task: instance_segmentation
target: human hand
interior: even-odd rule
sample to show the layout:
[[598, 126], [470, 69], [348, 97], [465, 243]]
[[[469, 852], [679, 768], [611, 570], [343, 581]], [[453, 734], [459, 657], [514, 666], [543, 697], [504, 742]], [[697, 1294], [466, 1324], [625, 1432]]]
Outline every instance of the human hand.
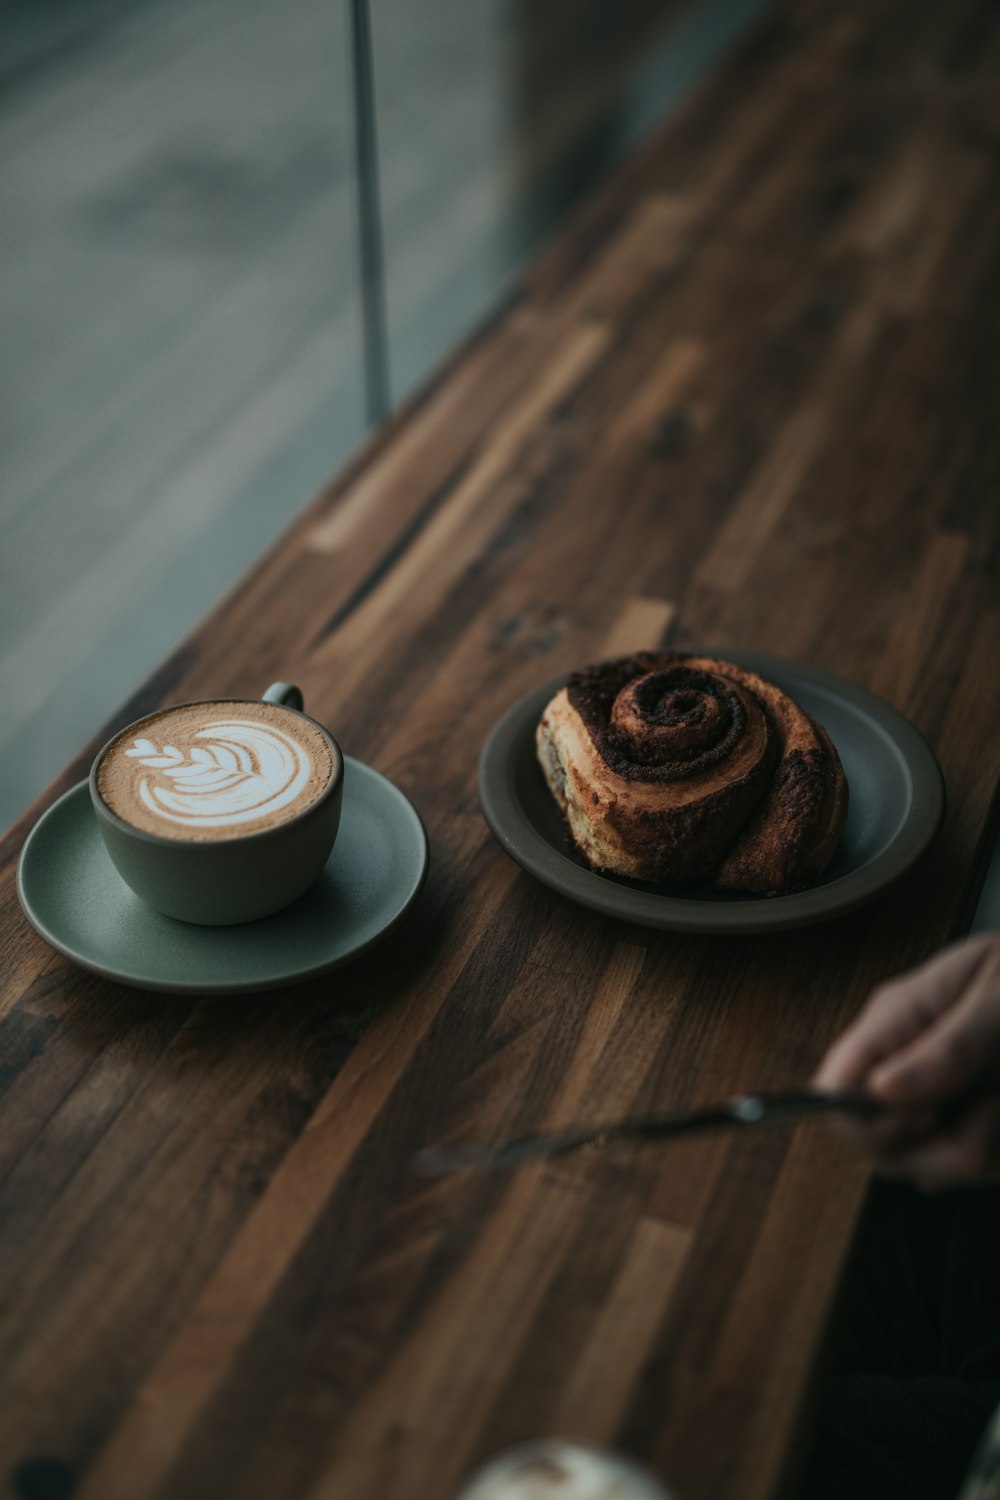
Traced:
[[962, 1099], [984, 1083], [1000, 1081], [1000, 935], [989, 935], [954, 944], [922, 966], [876, 989], [854, 1022], [827, 1053], [813, 1081], [817, 1088], [863, 1087], [892, 1107], [892, 1116], [868, 1125], [851, 1124], [850, 1133], [861, 1147], [873, 1156], [882, 1174], [912, 1178], [928, 1189], [1000, 1178], [1000, 1095], [981, 1097], [955, 1115]]

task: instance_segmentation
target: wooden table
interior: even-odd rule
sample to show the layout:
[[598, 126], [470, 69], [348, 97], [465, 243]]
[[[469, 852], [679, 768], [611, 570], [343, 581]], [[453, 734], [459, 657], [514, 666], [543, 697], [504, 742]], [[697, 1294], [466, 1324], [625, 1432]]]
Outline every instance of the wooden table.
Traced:
[[[1000, 197], [991, 174], [1000, 126], [1000, 28], [990, 4], [791, 4], [576, 221], [494, 320], [360, 457], [107, 727], [173, 700], [260, 691], [273, 677], [293, 677], [348, 751], [380, 768], [412, 796], [431, 831], [432, 871], [418, 905], [390, 942], [348, 969], [292, 991], [211, 1002], [135, 993], [81, 972], [45, 947], [19, 913], [12, 880], [21, 839], [44, 806], [86, 772], [89, 746], [4, 843], [0, 1130], [1, 1450], [13, 1493], [107, 1500], [447, 1500], [476, 1461], [527, 1436], [552, 1433], [620, 1446], [672, 1481], [683, 1500], [765, 1500], [793, 1472], [814, 1376], [865, 1187], [864, 1171], [817, 1126], [538, 1165], [512, 1175], [423, 1181], [408, 1171], [415, 1147], [591, 1117], [692, 1105], [738, 1089], [800, 1082], [872, 985], [961, 931], [974, 903], [998, 787], [1000, 616], [995, 589], [1000, 463], [995, 404]], [[476, 805], [475, 770], [482, 739], [507, 705], [550, 675], [602, 655], [665, 642], [771, 650], [857, 679], [908, 713], [936, 748], [950, 787], [947, 826], [920, 870], [870, 908], [820, 929], [748, 940], [672, 937], [597, 918], [532, 882], [491, 840]]]

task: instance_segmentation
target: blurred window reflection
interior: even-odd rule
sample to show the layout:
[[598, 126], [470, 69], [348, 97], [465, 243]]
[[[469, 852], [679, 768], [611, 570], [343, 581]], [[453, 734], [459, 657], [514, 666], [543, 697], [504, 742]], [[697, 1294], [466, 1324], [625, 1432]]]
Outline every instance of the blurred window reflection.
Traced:
[[[312, 0], [11, 0], [0, 67], [0, 309], [4, 349], [0, 494], [0, 822], [7, 825], [205, 613], [359, 443], [365, 424], [349, 4]], [[766, 0], [547, 0], [371, 0], [392, 396], [397, 403], [497, 300], [530, 250], [558, 224], [568, 205], [696, 80]], [[228, 681], [221, 667], [212, 691], [253, 688]]]
[[561, 221], [572, 203], [665, 114], [768, 6], [768, 0], [551, 0], [441, 0], [415, 6], [407, 0], [371, 0], [387, 275], [390, 363], [394, 398], [404, 396], [502, 294], [528, 255]]
[[363, 432], [347, 26], [343, 6], [313, 0], [149, 0], [144, 4], [20, 0], [6, 14], [6, 87], [0, 107], [0, 235], [4, 389], [0, 454], [0, 700], [0, 817], [5, 827], [229, 586], [356, 445]]

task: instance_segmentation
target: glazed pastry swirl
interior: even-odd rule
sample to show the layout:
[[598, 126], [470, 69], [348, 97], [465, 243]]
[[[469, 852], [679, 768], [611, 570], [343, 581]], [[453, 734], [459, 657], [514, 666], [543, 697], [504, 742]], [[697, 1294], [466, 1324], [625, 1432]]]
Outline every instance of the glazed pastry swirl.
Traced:
[[712, 879], [727, 889], [775, 893], [809, 883], [829, 861], [846, 817], [847, 789], [835, 750], [822, 729], [772, 684], [730, 663], [713, 658], [641, 653], [574, 672], [545, 710], [536, 733], [539, 760], [577, 849], [593, 868], [661, 883]]

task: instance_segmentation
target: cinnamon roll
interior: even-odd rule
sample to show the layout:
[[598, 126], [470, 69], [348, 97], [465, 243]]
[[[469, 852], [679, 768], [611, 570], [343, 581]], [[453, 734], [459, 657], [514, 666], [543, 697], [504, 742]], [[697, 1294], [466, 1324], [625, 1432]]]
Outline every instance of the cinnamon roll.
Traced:
[[576, 850], [593, 869], [665, 884], [711, 880], [721, 889], [767, 894], [786, 893], [812, 883], [829, 863], [846, 821], [848, 786], [837, 753], [823, 728], [773, 684], [731, 663], [713, 658], [674, 654], [642, 653], [575, 671], [545, 709], [537, 729], [537, 756]]

